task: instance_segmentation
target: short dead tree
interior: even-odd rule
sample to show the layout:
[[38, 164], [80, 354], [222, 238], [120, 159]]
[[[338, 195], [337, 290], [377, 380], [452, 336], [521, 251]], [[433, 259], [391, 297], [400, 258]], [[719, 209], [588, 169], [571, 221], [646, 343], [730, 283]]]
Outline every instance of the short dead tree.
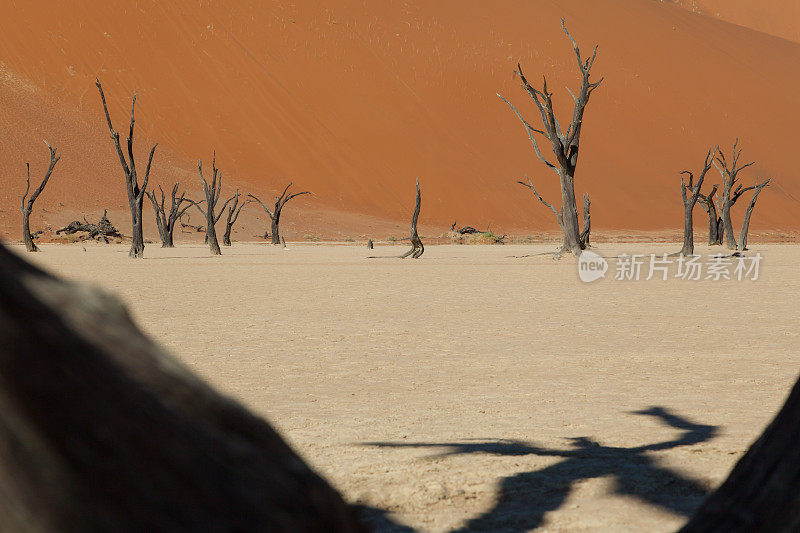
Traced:
[[231, 202], [228, 208], [227, 218], [225, 226], [225, 231], [223, 237], [223, 245], [227, 246], [231, 246], [231, 238], [232, 228], [235, 223], [236, 222], [243, 207], [252, 201], [249, 199], [239, 202], [240, 195], [238, 189], [237, 189], [234, 195], [228, 202]]
[[[604, 81], [590, 82], [590, 72], [596, 58], [597, 45], [590, 58], [583, 60], [578, 45], [567, 29], [562, 18], [562, 29], [571, 42], [576, 56], [581, 77], [581, 85], [577, 96], [573, 95], [574, 105], [572, 119], [566, 131], [562, 131], [553, 107], [552, 94], [548, 90], [546, 77], [543, 77], [542, 89], [535, 88], [528, 82], [519, 63], [516, 72], [522, 81], [522, 86], [534, 102], [539, 112], [542, 124], [541, 129], [532, 126], [510, 102], [499, 94], [497, 96], [509, 106], [523, 124], [538, 158], [559, 177], [561, 192], [561, 209], [557, 210], [543, 199], [533, 188], [532, 182], [522, 184], [530, 188], [543, 204], [554, 211], [564, 236], [563, 244], [559, 253], [568, 252], [578, 255], [586, 246], [586, 242], [582, 241], [579, 226], [574, 187], [574, 177], [578, 159], [580, 138], [585, 110], [592, 92]], [[543, 154], [536, 139], [536, 134], [550, 142], [556, 162], [549, 161]]]
[[415, 259], [419, 258], [424, 252], [424, 246], [418, 234], [417, 225], [421, 207], [421, 192], [418, 178], [416, 181], [416, 191], [415, 206], [411, 222], [411, 234], [410, 239], [412, 248], [407, 252], [398, 257], [403, 258], [410, 256]]
[[57, 155], [57, 149], [53, 148], [45, 141], [50, 153], [50, 163], [41, 184], [28, 196], [30, 189], [30, 163], [26, 162], [27, 177], [26, 178], [26, 190], [21, 201], [23, 241], [28, 252], [35, 252], [39, 250], [34, 241], [30, 231], [30, 216], [33, 209], [34, 203], [42, 192], [48, 182], [57, 163], [60, 159], [60, 155]]
[[222, 185], [222, 174], [217, 168], [215, 164], [215, 151], [212, 156], [212, 181], [210, 187], [204, 176], [202, 168], [202, 159], [198, 163], [198, 168], [201, 183], [204, 192], [206, 208], [201, 207], [201, 202], [191, 202], [206, 217], [206, 242], [209, 246], [212, 255], [221, 255], [221, 251], [219, 245], [216, 234], [215, 226], [231, 199], [226, 201], [217, 214], [216, 207], [220, 196]]
[[722, 244], [722, 237], [724, 232], [724, 228], [721, 217], [718, 216], [718, 212], [715, 201], [715, 197], [718, 189], [718, 184], [714, 184], [712, 188], [707, 195], [702, 194], [698, 194], [698, 202], [702, 205], [708, 216], [709, 222], [708, 243], [710, 246]]
[[772, 179], [767, 179], [760, 184], [757, 182], [753, 188], [754, 192], [746, 210], [742, 225], [738, 247], [738, 251], [744, 251], [746, 250], [749, 227], [751, 216], [757, 200], [757, 198], [763, 188], [767, 186]]
[[[257, 197], [251, 194], [247, 196], [260, 204], [266, 212], [271, 222], [271, 227], [269, 235], [271, 238], [271, 244], [276, 245], [281, 243], [280, 239], [279, 226], [282, 209], [288, 201], [300, 195], [311, 194], [309, 191], [287, 194], [293, 183], [289, 183], [286, 187], [281, 195], [275, 197], [275, 202], [272, 210]], [[268, 235], [265, 231], [264, 239], [268, 238]]]
[[109, 243], [109, 237], [121, 239], [123, 235], [119, 233], [107, 217], [107, 210], [104, 210], [104, 214], [97, 224], [89, 223], [85, 216], [82, 222], [77, 220], [70, 223], [66, 226], [56, 231], [56, 235], [63, 233], [69, 235], [77, 233], [85, 233], [79, 240], [83, 241], [85, 240], [92, 239], [106, 243]]
[[[686, 170], [681, 172], [681, 193], [684, 210], [683, 246], [678, 255], [689, 256], [694, 255], [693, 226], [693, 211], [700, 195], [700, 192], [706, 175], [713, 165], [714, 150], [709, 149], [705, 158], [703, 167], [698, 177], [696, 182], [694, 182], [694, 174], [690, 171]], [[689, 175], [688, 184], [682, 174]]]
[[730, 213], [732, 208], [743, 193], [756, 188], [754, 187], [744, 187], [740, 184], [737, 185], [738, 177], [739, 172], [748, 167], [753, 165], [754, 161], [743, 165], [739, 165], [739, 161], [742, 149], [738, 147], [739, 140], [737, 138], [734, 143], [730, 161], [727, 159], [722, 150], [717, 147], [718, 156], [716, 157], [715, 164], [722, 177], [722, 195], [720, 201], [720, 208], [726, 244], [727, 248], [733, 250], [737, 249], [737, 244], [735, 236], [733, 232], [733, 227]]
[[105, 96], [99, 79], [96, 79], [96, 85], [99, 91], [105, 115], [110, 133], [123, 170], [126, 185], [127, 195], [132, 221], [132, 242], [129, 256], [133, 258], [139, 258], [143, 257], [144, 243], [142, 217], [143, 203], [148, 182], [152, 162], [156, 148], [158, 144], [154, 144], [150, 151], [144, 178], [140, 187], [138, 179], [133, 148], [134, 124], [134, 111], [136, 99], [136, 93], [134, 93], [131, 108], [129, 132], [127, 139], [127, 160], [120, 143], [120, 137], [118, 132], [114, 130], [108, 109]]
[[159, 184], [160, 197], [160, 202], [153, 191], [145, 191], [152, 204], [155, 216], [157, 226], [162, 243], [162, 248], [170, 248], [174, 247], [173, 233], [176, 223], [184, 213], [188, 209], [192, 206], [192, 202], [185, 198], [185, 190], [178, 198], [177, 193], [180, 184], [175, 183], [170, 195], [171, 203], [168, 211], [166, 210], [165, 193]]

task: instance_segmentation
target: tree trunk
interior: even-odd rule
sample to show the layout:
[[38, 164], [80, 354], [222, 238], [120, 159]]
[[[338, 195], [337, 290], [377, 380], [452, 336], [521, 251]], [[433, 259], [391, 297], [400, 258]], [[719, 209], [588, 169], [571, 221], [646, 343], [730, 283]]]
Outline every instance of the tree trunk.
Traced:
[[727, 248], [734, 251], [737, 247], [737, 243], [734, 236], [732, 222], [730, 214], [731, 207], [729, 201], [729, 193], [727, 196], [723, 196], [722, 205], [722, 211], [721, 215], [725, 239]]
[[687, 205], [684, 210], [683, 246], [679, 254], [685, 256], [690, 256], [694, 254], [693, 231], [693, 211], [694, 205], [689, 206]]
[[715, 209], [713, 211], [709, 211], [708, 215], [709, 217], [709, 222], [708, 245], [716, 245], [721, 244], [721, 240], [719, 237], [718, 231], [720, 222]]
[[214, 216], [213, 212], [209, 209], [207, 212], [206, 221], [207, 219], [206, 228], [206, 241], [209, 246], [212, 255], [221, 255], [221, 250], [217, 238], [215, 227], [215, 221], [213, 220]]
[[135, 258], [139, 258], [143, 257], [144, 244], [142, 220], [142, 202], [134, 200], [130, 203], [130, 207], [132, 218], [132, 242], [128, 257]]
[[361, 531], [353, 512], [331, 486], [311, 470], [270, 425], [233, 400], [218, 393], [136, 328], [125, 305], [101, 290], [59, 281], [0, 246], [0, 487], [0, 527], [3, 531], [74, 532], [103, 531]]
[[274, 246], [280, 244], [279, 225], [280, 216], [280, 212], [276, 211], [273, 218], [271, 220], [271, 242]]
[[232, 227], [231, 225], [227, 225], [223, 237], [223, 245], [227, 246], [231, 246], [231, 235]]
[[580, 230], [574, 190], [574, 184], [573, 175], [564, 170], [559, 173], [561, 185], [562, 199], [562, 210], [563, 232], [564, 236], [563, 247], [564, 251], [568, 251], [578, 256], [583, 248], [580, 237]]
[[758, 196], [763, 188], [768, 185], [771, 179], [768, 179], [760, 185], [756, 185], [755, 190], [750, 202], [747, 207], [742, 225], [738, 250], [742, 251], [746, 250], [749, 227], [751, 216]]
[[34, 242], [30, 231], [29, 222], [31, 211], [27, 209], [23, 208], [22, 213], [23, 237], [24, 242], [27, 252], [34, 252], [38, 251], [38, 248]]

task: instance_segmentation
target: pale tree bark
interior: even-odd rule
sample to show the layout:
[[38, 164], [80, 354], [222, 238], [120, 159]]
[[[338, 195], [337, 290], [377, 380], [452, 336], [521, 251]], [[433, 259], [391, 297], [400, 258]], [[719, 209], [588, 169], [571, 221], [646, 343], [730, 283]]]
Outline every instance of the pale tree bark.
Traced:
[[718, 184], [714, 184], [712, 188], [707, 195], [698, 194], [698, 202], [702, 205], [708, 216], [709, 223], [708, 240], [708, 245], [721, 245], [724, 232], [724, 227], [718, 213], [715, 202], [715, 197], [718, 188]]
[[[281, 195], [275, 197], [275, 202], [272, 210], [257, 197], [248, 193], [248, 197], [259, 203], [266, 212], [270, 220], [271, 224], [270, 230], [271, 244], [276, 245], [281, 243], [279, 228], [281, 214], [286, 203], [290, 200], [300, 195], [311, 194], [309, 191], [287, 194], [293, 183], [290, 182], [283, 191]], [[265, 239], [269, 235], [265, 231]]]
[[239, 190], [237, 189], [234, 196], [227, 201], [232, 203], [228, 206], [228, 211], [223, 238], [223, 245], [227, 246], [231, 246], [231, 239], [232, 227], [236, 222], [243, 207], [252, 201], [248, 199], [240, 202], [239, 198], [240, 198]]
[[697, 179], [697, 183], [693, 183], [694, 177], [693, 173], [689, 171], [682, 171], [680, 175], [688, 174], [689, 178], [687, 185], [685, 178], [681, 175], [681, 193], [684, 210], [684, 219], [683, 246], [679, 254], [686, 256], [690, 256], [694, 254], [693, 226], [693, 211], [700, 195], [700, 192], [706, 175], [713, 165], [713, 161], [715, 150], [709, 149], [705, 158], [703, 167]]
[[724, 235], [727, 248], [733, 250], [737, 248], [731, 217], [731, 209], [743, 193], [754, 188], [752, 187], [743, 188], [741, 184], [737, 184], [739, 172], [754, 164], [754, 161], [743, 165], [739, 165], [739, 161], [742, 149], [738, 147], [739, 140], [736, 139], [733, 146], [730, 162], [721, 150], [717, 147], [718, 156], [714, 162], [721, 175], [723, 183], [722, 195], [720, 201], [720, 214], [722, 219], [724, 230]]
[[142, 221], [143, 203], [151, 169], [152, 162], [156, 148], [159, 144], [154, 144], [150, 151], [144, 178], [141, 185], [139, 185], [133, 147], [134, 123], [135, 125], [134, 112], [136, 97], [134, 92], [131, 109], [129, 132], [127, 139], [127, 160], [120, 143], [119, 133], [114, 130], [106, 102], [105, 96], [100, 81], [96, 78], [96, 85], [99, 91], [109, 130], [119, 159], [121, 164], [125, 180], [127, 195], [132, 221], [132, 242], [129, 256], [133, 258], [143, 258], [144, 244]]
[[137, 328], [124, 304], [97, 288], [60, 281], [0, 246], [0, 485], [0, 513], [3, 531], [75, 532], [102, 531], [361, 531], [353, 512], [332, 487], [312, 471], [269, 424], [232, 399], [217, 392]]
[[[590, 82], [590, 72], [596, 58], [597, 45], [590, 57], [584, 60], [576, 42], [568, 31], [562, 18], [562, 28], [572, 44], [576, 56], [581, 77], [581, 85], [577, 96], [573, 95], [574, 104], [572, 118], [567, 130], [563, 133], [553, 107], [552, 94], [548, 90], [546, 77], [543, 77], [543, 85], [541, 90], [532, 86], [525, 77], [519, 64], [516, 72], [522, 81], [522, 86], [533, 100], [539, 112], [542, 126], [538, 128], [533, 127], [509, 101], [499, 94], [498, 95], [512, 110], [523, 124], [537, 156], [542, 162], [558, 176], [561, 190], [561, 207], [558, 211], [559, 224], [564, 236], [561, 252], [570, 252], [578, 256], [585, 246], [581, 239], [574, 187], [574, 179], [578, 158], [580, 137], [585, 109], [592, 93], [602, 82], [602, 78], [597, 82]], [[550, 142], [552, 151], [555, 157], [555, 163], [548, 160], [543, 154], [536, 139], [537, 134]]]
[[206, 244], [208, 244], [212, 255], [221, 255], [220, 247], [217, 239], [215, 227], [226, 207], [232, 198], [228, 198], [217, 214], [216, 207], [220, 196], [222, 185], [222, 174], [215, 164], [215, 150], [212, 156], [212, 180], [210, 186], [204, 176], [202, 168], [202, 159], [198, 163], [198, 170], [205, 197], [206, 208], [204, 209], [199, 205], [203, 202], [192, 202], [197, 208], [206, 218]]
[[738, 250], [743, 251], [747, 250], [747, 240], [751, 216], [757, 200], [757, 198], [763, 188], [767, 186], [772, 179], [767, 179], [760, 184], [756, 183], [754, 187], [754, 192], [746, 210], [742, 225], [738, 246]]
[[165, 193], [159, 184], [159, 189], [161, 197], [160, 202], [153, 191], [147, 191], [146, 193], [151, 202], [153, 208], [157, 226], [162, 243], [162, 248], [170, 248], [174, 247], [174, 237], [173, 239], [175, 225], [184, 212], [192, 206], [192, 201], [185, 198], [185, 191], [181, 193], [180, 197], [176, 196], [180, 184], [175, 183], [170, 196], [171, 201], [169, 211], [166, 210]]
[[411, 226], [411, 234], [410, 239], [412, 247], [409, 251], [398, 257], [403, 258], [410, 256], [415, 259], [419, 258], [424, 252], [424, 246], [418, 234], [417, 226], [421, 207], [421, 192], [418, 178], [416, 181], [416, 187], [415, 208], [412, 215]]
[[30, 189], [30, 163], [26, 161], [26, 190], [21, 201], [23, 241], [28, 252], [35, 252], [39, 250], [34, 241], [30, 231], [30, 216], [33, 209], [34, 203], [38, 198], [47, 184], [57, 163], [60, 159], [60, 155], [57, 155], [57, 150], [50, 146], [50, 144], [44, 141], [49, 150], [50, 156], [50, 160], [48, 168], [40, 185], [28, 196]]

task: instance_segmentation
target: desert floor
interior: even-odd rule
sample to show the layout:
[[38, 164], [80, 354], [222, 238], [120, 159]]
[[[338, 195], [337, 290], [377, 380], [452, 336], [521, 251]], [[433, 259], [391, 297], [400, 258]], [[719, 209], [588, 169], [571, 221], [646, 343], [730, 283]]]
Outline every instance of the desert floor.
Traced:
[[[368, 254], [390, 255], [406, 248], [290, 244], [286, 249], [260, 244], [237, 244], [212, 258], [201, 245], [164, 250], [150, 244], [144, 260], [129, 260], [126, 246], [43, 245], [43, 252], [27, 256], [67, 278], [101, 284], [127, 301], [140, 325], [195, 371], [272, 422], [302, 455], [352, 501], [390, 513], [366, 513], [378, 528], [399, 530], [389, 520], [428, 531], [473, 530], [520, 531], [539, 527], [551, 531], [670, 531], [681, 525], [710, 489], [716, 487], [781, 405], [798, 374], [798, 302], [800, 246], [751, 244], [763, 256], [758, 280], [687, 280], [616, 281], [613, 259], [605, 279], [590, 284], [578, 280], [576, 259], [536, 255], [554, 246], [429, 246], [421, 260], [367, 259]], [[603, 255], [673, 252], [679, 245], [659, 244], [598, 244], [593, 250]]]

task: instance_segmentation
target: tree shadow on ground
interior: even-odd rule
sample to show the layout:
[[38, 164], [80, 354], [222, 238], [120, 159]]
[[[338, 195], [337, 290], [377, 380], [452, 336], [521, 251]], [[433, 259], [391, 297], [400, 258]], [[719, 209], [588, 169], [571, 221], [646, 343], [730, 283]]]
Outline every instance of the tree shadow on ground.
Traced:
[[688, 516], [698, 507], [708, 492], [700, 483], [672, 470], [659, 466], [648, 453], [706, 442], [714, 438], [719, 430], [718, 426], [697, 424], [662, 407], [651, 407], [634, 413], [660, 419], [665, 425], [683, 431], [678, 438], [648, 445], [627, 448], [602, 445], [587, 437], [570, 438], [573, 447], [566, 449], [552, 449], [517, 440], [487, 440], [444, 443], [413, 443], [371, 442], [364, 445], [388, 448], [441, 448], [446, 449], [439, 457], [478, 453], [505, 456], [537, 455], [564, 458], [557, 463], [539, 470], [517, 474], [502, 480], [495, 505], [483, 514], [472, 519], [458, 531], [527, 531], [542, 525], [546, 513], [557, 509], [564, 504], [574, 483], [584, 480], [603, 477], [612, 477], [614, 494], [629, 496], [672, 512]]

